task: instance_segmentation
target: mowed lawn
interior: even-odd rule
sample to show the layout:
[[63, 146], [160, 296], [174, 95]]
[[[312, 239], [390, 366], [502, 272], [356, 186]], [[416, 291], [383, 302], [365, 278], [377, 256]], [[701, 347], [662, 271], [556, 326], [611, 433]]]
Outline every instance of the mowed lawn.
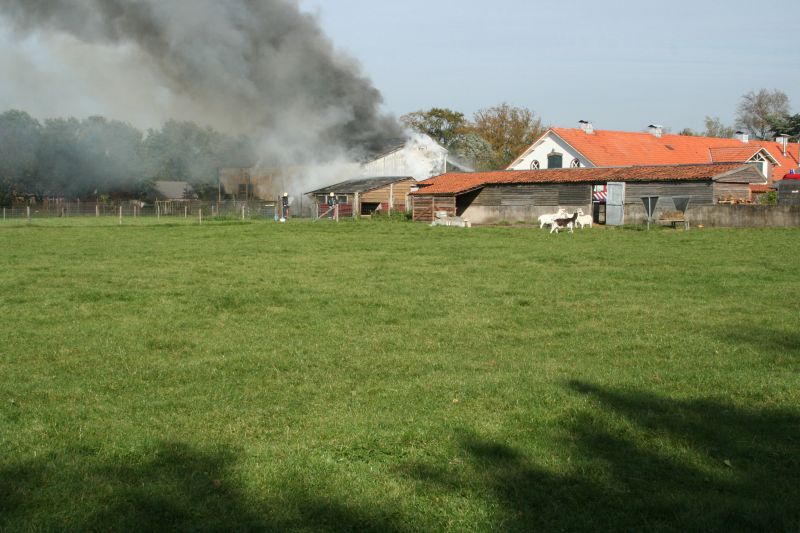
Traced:
[[68, 220], [0, 223], [0, 530], [349, 530], [372, 531], [798, 531], [800, 518], [800, 229], [666, 231], [598, 228], [556, 235], [528, 227], [435, 228], [400, 222], [210, 222], [205, 224]]

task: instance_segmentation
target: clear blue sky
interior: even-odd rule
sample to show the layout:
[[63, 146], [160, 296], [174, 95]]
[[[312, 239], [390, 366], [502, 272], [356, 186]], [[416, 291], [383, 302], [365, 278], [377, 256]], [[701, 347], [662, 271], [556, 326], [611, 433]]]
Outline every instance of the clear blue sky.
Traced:
[[685, 127], [702, 130], [704, 115], [718, 116], [726, 123], [732, 123], [741, 95], [755, 88], [781, 89], [789, 95], [793, 113], [800, 112], [800, 47], [796, 43], [800, 28], [800, 5], [790, 1], [763, 3], [737, 0], [713, 1], [584, 0], [550, 1], [495, 0], [489, 3], [449, 0], [407, 0], [400, 2], [357, 0], [301, 0], [302, 9], [318, 13], [322, 26], [339, 48], [358, 58], [386, 99], [386, 109], [396, 114], [442, 105], [467, 113], [505, 101], [533, 109], [549, 125], [574, 126], [580, 118], [591, 120], [601, 129], [639, 130], [654, 122], [679, 130]]
[[[322, 27], [337, 47], [360, 61], [366, 74], [385, 97], [385, 109], [397, 115], [433, 107], [449, 107], [471, 116], [476, 110], [504, 102], [533, 109], [547, 125], [574, 126], [579, 119], [592, 120], [597, 128], [638, 131], [655, 122], [677, 131], [685, 127], [702, 130], [704, 115], [718, 116], [727, 124], [732, 124], [742, 94], [758, 88], [781, 89], [789, 95], [793, 113], [800, 112], [800, 6], [792, 1], [761, 3], [739, 0], [673, 0], [662, 2], [647, 0], [494, 0], [486, 3], [460, 0], [405, 0], [399, 3], [373, 0], [297, 0], [303, 10], [317, 14]], [[140, 126], [158, 125], [163, 117], [159, 105], [169, 106], [144, 72], [127, 67], [125, 49], [100, 50], [54, 36], [30, 36], [21, 40], [0, 20], [0, 110], [22, 107], [38, 117], [101, 114], [130, 120]], [[118, 95], [126, 97], [122, 107]]]

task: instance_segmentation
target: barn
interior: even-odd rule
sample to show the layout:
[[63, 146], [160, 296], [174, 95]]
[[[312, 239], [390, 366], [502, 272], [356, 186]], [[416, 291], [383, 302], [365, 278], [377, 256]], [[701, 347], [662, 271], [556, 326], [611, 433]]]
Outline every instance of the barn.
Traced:
[[448, 173], [420, 182], [411, 194], [414, 220], [432, 222], [437, 212], [446, 212], [452, 216], [461, 216], [474, 223], [490, 223], [502, 220], [509, 221], [535, 220], [539, 215], [552, 212], [561, 206], [570, 211], [581, 209], [586, 213], [593, 213], [596, 222], [604, 223], [607, 206], [604, 198], [594, 193], [611, 185], [623, 194], [609, 202], [629, 219], [641, 218], [643, 211], [641, 197], [660, 196], [657, 210], [661, 212], [675, 210], [672, 197], [690, 197], [690, 204], [695, 207], [712, 205], [723, 199], [750, 197], [750, 184], [766, 184], [766, 179], [755, 164], [717, 163], [715, 164], [638, 166], [610, 168], [565, 168], [561, 169], [467, 173]]
[[409, 192], [418, 182], [412, 177], [376, 177], [353, 179], [328, 186], [306, 193], [315, 204], [316, 216], [322, 216], [328, 209], [327, 201], [332, 192], [336, 198], [339, 208], [339, 216], [371, 215], [377, 211], [382, 211], [388, 213], [395, 211], [406, 211], [408, 203]]

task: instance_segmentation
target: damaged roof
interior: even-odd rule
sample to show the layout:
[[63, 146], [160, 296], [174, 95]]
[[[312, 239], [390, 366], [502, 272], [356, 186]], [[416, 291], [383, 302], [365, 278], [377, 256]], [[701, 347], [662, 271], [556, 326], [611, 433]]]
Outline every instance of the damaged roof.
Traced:
[[415, 178], [408, 176], [400, 177], [375, 177], [355, 179], [345, 181], [305, 193], [309, 195], [326, 194], [333, 192], [339, 194], [345, 194], [362, 193], [387, 186], [394, 183], [406, 180], [412, 180]]
[[490, 185], [522, 184], [571, 183], [642, 182], [657, 181], [701, 181], [710, 180], [727, 183], [745, 183], [766, 184], [766, 179], [754, 164], [744, 164], [738, 163], [638, 166], [603, 168], [570, 168], [539, 170], [503, 171], [468, 173], [447, 173], [418, 183], [419, 190], [410, 194], [415, 195], [458, 195]]

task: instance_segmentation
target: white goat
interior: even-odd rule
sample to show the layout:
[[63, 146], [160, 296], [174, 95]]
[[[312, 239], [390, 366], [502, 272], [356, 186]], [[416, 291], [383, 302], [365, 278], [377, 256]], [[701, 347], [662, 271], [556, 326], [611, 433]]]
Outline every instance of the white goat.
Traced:
[[538, 217], [538, 221], [540, 224], [540, 230], [546, 225], [551, 225], [555, 219], [560, 218], [566, 215], [567, 211], [563, 208], [559, 208], [558, 212], [553, 214], [545, 214]]
[[576, 222], [578, 226], [582, 229], [587, 225], [591, 228], [593, 224], [593, 217], [589, 215], [585, 215], [581, 208], [577, 210], [578, 217]]

